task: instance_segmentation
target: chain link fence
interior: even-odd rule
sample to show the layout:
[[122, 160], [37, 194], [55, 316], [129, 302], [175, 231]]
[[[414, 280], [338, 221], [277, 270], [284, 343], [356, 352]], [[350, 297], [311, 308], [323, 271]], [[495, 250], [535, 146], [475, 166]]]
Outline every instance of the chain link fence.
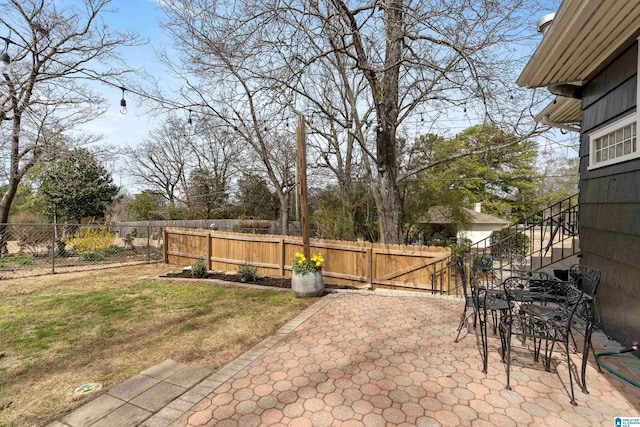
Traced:
[[11, 224], [0, 224], [0, 279], [20, 277], [60, 272], [93, 269], [105, 266], [126, 265], [140, 263], [149, 263], [163, 260], [163, 227], [148, 225], [135, 227], [114, 225], [62, 224]]

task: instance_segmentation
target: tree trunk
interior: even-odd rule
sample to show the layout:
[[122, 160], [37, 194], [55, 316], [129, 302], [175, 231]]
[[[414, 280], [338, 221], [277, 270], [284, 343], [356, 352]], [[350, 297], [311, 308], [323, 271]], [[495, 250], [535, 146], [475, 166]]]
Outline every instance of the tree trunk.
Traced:
[[9, 177], [7, 189], [0, 200], [0, 257], [4, 257], [8, 256], [8, 245], [7, 226], [10, 209], [21, 179], [25, 171], [34, 163], [28, 162], [22, 171], [20, 169], [20, 161], [19, 144], [21, 120], [21, 113], [14, 113], [12, 135], [11, 139], [12, 143], [11, 152]]
[[8, 256], [8, 245], [7, 226], [9, 214], [9, 211], [17, 190], [17, 181], [10, 179], [7, 190], [3, 195], [0, 201], [0, 258]]
[[390, 173], [380, 173], [380, 185], [378, 190], [374, 192], [374, 199], [377, 205], [378, 221], [380, 232], [380, 242], [390, 244], [401, 244], [401, 238], [399, 228], [399, 193], [395, 177]]
[[285, 193], [278, 190], [278, 196], [280, 204], [281, 216], [282, 235], [288, 235], [289, 211], [289, 193]]

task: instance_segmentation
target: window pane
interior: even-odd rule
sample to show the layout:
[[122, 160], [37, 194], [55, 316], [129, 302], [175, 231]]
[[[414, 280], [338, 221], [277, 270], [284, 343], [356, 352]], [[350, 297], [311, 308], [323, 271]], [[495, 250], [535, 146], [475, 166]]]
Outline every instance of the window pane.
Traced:
[[623, 145], [621, 144], [617, 144], [616, 147], [616, 152], [615, 156], [617, 157], [621, 157], [623, 154]]
[[602, 151], [602, 161], [604, 161], [608, 160], [608, 150], [606, 149]]
[[616, 132], [616, 137], [615, 139], [616, 143], [621, 142], [622, 140], [623, 133], [622, 129], [617, 131]]
[[601, 151], [597, 151], [596, 154], [596, 163], [600, 163], [602, 160], [602, 158]]
[[636, 136], [636, 124], [634, 123], [631, 125], [632, 129], [632, 136]]
[[624, 139], [629, 139], [631, 136], [631, 126], [628, 126], [624, 128]]
[[608, 158], [611, 159], [615, 158], [615, 148], [616, 147], [613, 146], [609, 147], [609, 151]]
[[631, 153], [631, 142], [630, 140], [626, 140], [624, 143], [624, 153], [625, 155]]

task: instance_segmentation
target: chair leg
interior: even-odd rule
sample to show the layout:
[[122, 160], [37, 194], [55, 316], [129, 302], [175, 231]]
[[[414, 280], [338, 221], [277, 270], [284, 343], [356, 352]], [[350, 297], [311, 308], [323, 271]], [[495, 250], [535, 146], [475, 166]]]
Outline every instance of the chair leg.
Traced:
[[[582, 393], [589, 394], [586, 383], [586, 367], [588, 360], [589, 349], [591, 349], [595, 355], [595, 353], [591, 339], [593, 330], [593, 323], [587, 321], [587, 325], [585, 331], [583, 355], [582, 356], [581, 377]], [[602, 371], [599, 365], [596, 360], [596, 364], [600, 373]]]
[[481, 338], [482, 344], [482, 351], [483, 367], [482, 372], [486, 374], [487, 373], [488, 361], [487, 359], [488, 357], [487, 320], [486, 317], [486, 308], [484, 313], [480, 319]]
[[[549, 348], [549, 342], [550, 340], [545, 340], [545, 370], [548, 372], [552, 371], [550, 367], [551, 363], [551, 358], [555, 345], [555, 341], [551, 340], [551, 345]], [[567, 340], [567, 351], [569, 351], [568, 342]]]
[[569, 376], [570, 386], [570, 395], [571, 399], [570, 401], [571, 405], [576, 406], [577, 406], [577, 404], [575, 400], [575, 395], [573, 385], [573, 380], [571, 364], [570, 356], [570, 352], [568, 339], [567, 337], [567, 341], [565, 343], [565, 347], [567, 358], [567, 363]]
[[511, 326], [509, 324], [505, 339], [506, 345], [506, 389], [511, 391], [510, 380], [510, 376], [511, 354]]
[[535, 337], [533, 337], [534, 355], [534, 362], [536, 362], [536, 364], [539, 360], [539, 356], [541, 349], [541, 342], [542, 340]]
[[461, 331], [463, 327], [466, 320], [467, 306], [465, 302], [465, 305], [460, 321], [457, 331], [457, 334], [455, 339], [454, 342], [457, 343], [459, 339]]

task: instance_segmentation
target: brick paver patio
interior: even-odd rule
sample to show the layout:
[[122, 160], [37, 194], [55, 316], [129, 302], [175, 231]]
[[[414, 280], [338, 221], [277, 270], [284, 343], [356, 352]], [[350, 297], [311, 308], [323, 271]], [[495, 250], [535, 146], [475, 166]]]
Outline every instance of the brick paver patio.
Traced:
[[[562, 355], [555, 353], [557, 371], [545, 372], [540, 364], [533, 364], [529, 350], [519, 349], [512, 368], [512, 391], [505, 390], [505, 372], [498, 353], [499, 339], [490, 337], [490, 357], [488, 374], [482, 373], [478, 338], [472, 330], [456, 344], [453, 340], [462, 305], [461, 299], [425, 297], [381, 296], [372, 294], [346, 293], [331, 296], [322, 308], [252, 361], [238, 365], [236, 372], [176, 421], [173, 426], [195, 426], [208, 425], [231, 426], [283, 425], [300, 426], [379, 426], [392, 425], [411, 426], [590, 426], [594, 425], [613, 426], [615, 417], [640, 417], [640, 390], [609, 373], [599, 373], [591, 360], [586, 374], [590, 393], [584, 395], [576, 385], [577, 407], [570, 406], [567, 391], [568, 377]], [[574, 354], [574, 360], [579, 366], [580, 354]]]
[[[49, 425], [53, 427], [121, 426], [174, 427], [211, 425], [230, 426], [286, 425], [305, 426], [613, 426], [615, 417], [640, 417], [640, 389], [607, 372], [599, 374], [592, 359], [586, 373], [590, 394], [583, 394], [576, 384], [577, 407], [570, 406], [567, 388], [568, 378], [564, 356], [556, 352], [553, 372], [545, 372], [541, 364], [534, 364], [529, 349], [516, 347], [511, 379], [512, 391], [505, 390], [505, 372], [498, 353], [499, 339], [490, 336], [488, 374], [481, 373], [480, 343], [475, 330], [470, 329], [458, 343], [453, 342], [463, 302], [458, 298], [396, 292], [348, 291], [327, 295], [259, 344], [214, 373], [168, 359], [145, 370]], [[606, 361], [619, 372], [638, 378], [640, 361], [629, 353]], [[620, 344], [609, 340], [600, 332], [593, 337], [596, 351], [615, 350]], [[574, 362], [580, 364], [580, 354], [572, 354]]]

